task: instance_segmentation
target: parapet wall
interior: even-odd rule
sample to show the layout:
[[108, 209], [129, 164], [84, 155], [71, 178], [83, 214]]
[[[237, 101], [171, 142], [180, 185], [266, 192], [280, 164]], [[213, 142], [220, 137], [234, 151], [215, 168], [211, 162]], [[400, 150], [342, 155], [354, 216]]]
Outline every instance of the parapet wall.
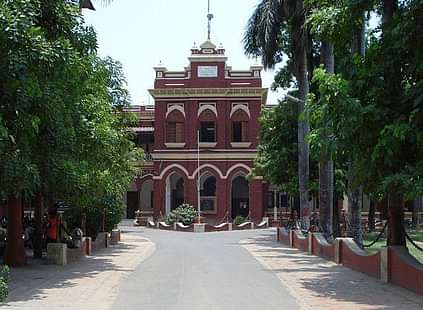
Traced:
[[337, 263], [385, 282], [389, 282], [423, 295], [423, 264], [419, 263], [414, 257], [410, 255], [405, 247], [387, 247], [374, 254], [370, 254], [363, 250], [350, 238], [337, 238], [334, 243], [328, 243], [321, 233], [310, 233], [307, 237], [300, 231], [296, 231], [292, 230], [288, 231], [284, 228], [277, 228], [277, 240], [290, 246]]

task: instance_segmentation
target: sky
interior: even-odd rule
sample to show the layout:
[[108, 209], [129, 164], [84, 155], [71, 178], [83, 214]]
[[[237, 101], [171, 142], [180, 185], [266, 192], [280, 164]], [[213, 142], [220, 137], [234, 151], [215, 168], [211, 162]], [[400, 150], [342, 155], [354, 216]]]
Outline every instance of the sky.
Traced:
[[[194, 42], [199, 45], [207, 39], [207, 0], [115, 0], [107, 6], [101, 5], [99, 0], [94, 0], [96, 11], [84, 11], [85, 20], [88, 25], [92, 25], [97, 33], [99, 52], [102, 57], [109, 56], [121, 62], [128, 82], [128, 86], [132, 99], [132, 104], [154, 104], [153, 100], [146, 91], [153, 87], [155, 74], [153, 68], [161, 62], [170, 70], [181, 70], [188, 65], [188, 57]], [[217, 45], [222, 43], [226, 50], [229, 65], [236, 70], [249, 69], [250, 65], [257, 64], [257, 60], [248, 58], [244, 53], [241, 41], [247, 22], [259, 0], [211, 0], [211, 10], [213, 15], [211, 40]], [[269, 88], [275, 75], [273, 71], [262, 71], [263, 87]], [[269, 93], [267, 104], [275, 103], [281, 94]]]

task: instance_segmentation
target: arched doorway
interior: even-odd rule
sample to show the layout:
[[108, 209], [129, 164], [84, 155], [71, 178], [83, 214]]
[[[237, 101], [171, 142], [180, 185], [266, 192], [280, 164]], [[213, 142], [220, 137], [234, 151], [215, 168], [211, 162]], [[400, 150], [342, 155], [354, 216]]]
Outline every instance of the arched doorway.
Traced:
[[245, 175], [239, 175], [232, 180], [231, 192], [232, 202], [231, 214], [233, 220], [237, 216], [242, 216], [247, 217], [249, 213], [249, 186], [248, 182], [245, 177]]
[[140, 204], [139, 209], [142, 210], [152, 210], [153, 206], [153, 180], [151, 179], [147, 179], [142, 183], [140, 193]]
[[174, 174], [170, 174], [166, 180], [166, 215], [179, 206], [184, 203], [185, 199], [184, 194], [184, 188], [185, 184], [183, 177], [176, 173], [172, 173]]
[[217, 209], [216, 184], [216, 177], [207, 172], [201, 175], [200, 182], [200, 192], [201, 210], [202, 212], [211, 213], [215, 213]]

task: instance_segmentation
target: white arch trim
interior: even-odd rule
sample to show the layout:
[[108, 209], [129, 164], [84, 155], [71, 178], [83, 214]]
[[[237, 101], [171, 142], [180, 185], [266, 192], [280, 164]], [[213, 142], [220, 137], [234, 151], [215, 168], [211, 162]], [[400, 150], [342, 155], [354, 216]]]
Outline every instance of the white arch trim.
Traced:
[[142, 175], [139, 179], [141, 179], [141, 180], [146, 178], [149, 177], [153, 178], [154, 177], [153, 174], [144, 174], [146, 175]]
[[226, 177], [227, 179], [230, 175], [235, 169], [242, 168], [246, 169], [249, 172], [247, 173], [251, 172], [251, 168], [244, 164], [240, 163], [241, 164], [237, 164], [233, 166], [227, 171]]
[[232, 117], [236, 111], [240, 110], [244, 111], [247, 115], [250, 120], [251, 118], [250, 112], [248, 107], [242, 104], [238, 104], [238, 105], [233, 106], [231, 110], [230, 117], [231, 119]]
[[197, 117], [201, 117], [200, 116], [204, 111], [209, 110], [215, 114], [216, 118], [217, 118], [218, 115], [216, 107], [213, 105], [208, 104], [206, 105], [201, 105], [198, 111]]
[[189, 177], [189, 173], [187, 169], [181, 165], [177, 164], [174, 164], [167, 166], [162, 172], [158, 178], [158, 179], [162, 179], [166, 173], [170, 170], [174, 168], [178, 168], [179, 169], [185, 174], [188, 179]]
[[190, 178], [193, 179], [195, 178], [199, 171], [200, 169], [200, 171], [206, 168], [210, 168], [216, 172], [222, 180], [226, 178], [222, 173], [215, 165], [209, 164], [204, 164], [199, 167], [201, 168], [197, 168], [194, 172]]
[[185, 114], [184, 107], [180, 105], [173, 105], [169, 107], [168, 108], [166, 115], [166, 119], [168, 117], [170, 113], [176, 110], [176, 111], [180, 111], [183, 115], [185, 119]]

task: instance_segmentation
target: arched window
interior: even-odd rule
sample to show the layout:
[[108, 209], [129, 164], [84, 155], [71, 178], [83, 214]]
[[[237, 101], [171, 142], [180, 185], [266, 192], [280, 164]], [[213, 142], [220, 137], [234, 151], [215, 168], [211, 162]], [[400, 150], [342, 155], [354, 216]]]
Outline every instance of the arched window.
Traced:
[[183, 114], [179, 111], [172, 111], [167, 118], [166, 123], [166, 142], [169, 143], [181, 143], [185, 142], [185, 126], [184, 124], [185, 120]]
[[216, 182], [217, 184], [216, 178], [212, 175], [208, 173], [206, 173], [201, 176], [200, 181], [200, 203], [201, 211], [204, 212], [211, 213], [215, 213], [216, 211], [216, 206], [217, 202], [216, 197]]
[[211, 111], [209, 110], [205, 110], [200, 116], [200, 142], [211, 143], [216, 142], [216, 118], [215, 114]]
[[238, 110], [232, 117], [232, 142], [245, 142], [249, 141], [248, 124], [249, 119], [247, 114], [243, 111], [242, 110]]

